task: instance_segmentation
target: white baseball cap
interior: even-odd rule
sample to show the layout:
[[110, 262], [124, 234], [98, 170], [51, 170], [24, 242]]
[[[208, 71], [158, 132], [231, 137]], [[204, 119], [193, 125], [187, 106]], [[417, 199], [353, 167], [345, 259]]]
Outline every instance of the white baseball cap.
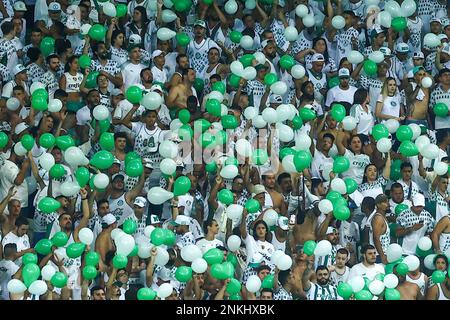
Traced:
[[150, 88], [150, 92], [152, 92], [157, 91], [164, 92], [164, 91], [161, 85], [157, 84], [155, 84]]
[[15, 128], [14, 133], [17, 135], [21, 134], [21, 133], [29, 128], [29, 126], [23, 122], [19, 123]]
[[442, 24], [442, 23], [441, 19], [434, 17], [431, 19], [430, 20], [430, 24], [434, 22], [438, 22], [438, 23]]
[[146, 206], [147, 201], [144, 197], [140, 196], [137, 196], [133, 204], [138, 206], [142, 208]]
[[327, 228], [326, 235], [330, 234], [334, 234], [335, 230], [335, 228], [331, 226], [330, 226]]
[[185, 225], [189, 225], [190, 223], [190, 218], [188, 216], [182, 215], [178, 215], [176, 219], [172, 223], [173, 225], [178, 226]]
[[26, 71], [25, 65], [24, 67], [22, 64], [17, 64], [19, 65], [14, 66], [13, 70], [13, 74], [14, 76], [24, 71]]
[[414, 52], [413, 55], [413, 59], [424, 59], [424, 55], [423, 53], [419, 51], [420, 52]]
[[254, 185], [252, 196], [255, 196], [261, 193], [265, 193], [266, 191], [265, 187], [264, 186], [260, 184], [255, 184], [257, 185]]
[[132, 34], [129, 38], [129, 44], [140, 44], [142, 41], [141, 36], [140, 36], [136, 34]]
[[109, 226], [116, 222], [117, 221], [114, 215], [110, 213], [106, 214], [102, 219], [102, 221], [103, 223], [108, 225]]
[[401, 42], [396, 45], [395, 50], [398, 53], [408, 53], [409, 51], [409, 47], [406, 43], [402, 42]]
[[158, 49], [158, 50], [153, 51], [151, 58], [154, 59], [154, 58], [159, 56], [163, 54], [165, 54], [165, 52], [161, 50]]
[[311, 62], [314, 62], [325, 61], [325, 59], [323, 55], [319, 53], [315, 53], [312, 57]]
[[441, 52], [446, 54], [450, 55], [450, 44], [446, 43], [447, 44], [444, 44]]
[[424, 195], [420, 193], [416, 193], [413, 197], [412, 200], [413, 206], [425, 206], [425, 199]]
[[153, 160], [149, 158], [143, 158], [144, 166], [145, 167], [150, 169], [154, 169], [153, 164]]
[[61, 11], [61, 5], [57, 2], [51, 2], [48, 7], [48, 11]]
[[19, 11], [26, 12], [27, 10], [25, 3], [21, 1], [18, 1], [14, 3], [14, 7], [13, 7], [15, 11]]
[[387, 56], [391, 56], [392, 54], [390, 48], [386, 47], [382, 47], [378, 50], [383, 53], [385, 57]]
[[345, 68], [340, 68], [338, 74], [339, 78], [344, 77], [350, 77], [350, 73], [349, 69]]
[[120, 176], [120, 178], [121, 176], [123, 180], [125, 179], [125, 175], [122, 173], [116, 173], [118, 174], [114, 174], [111, 179], [111, 182], [114, 181], [115, 178]]

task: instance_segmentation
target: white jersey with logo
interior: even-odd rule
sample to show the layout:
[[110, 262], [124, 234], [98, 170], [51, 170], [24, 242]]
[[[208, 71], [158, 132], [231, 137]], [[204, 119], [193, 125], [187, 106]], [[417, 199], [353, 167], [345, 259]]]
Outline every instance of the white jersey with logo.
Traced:
[[322, 286], [317, 284], [311, 283], [311, 287], [307, 292], [306, 290], [307, 299], [310, 300], [320, 300], [324, 301], [329, 300], [342, 300], [342, 298], [337, 294], [337, 290], [336, 287], [329, 284], [325, 286]]
[[213, 40], [209, 39], [203, 39], [199, 44], [195, 41], [191, 41], [188, 46], [186, 52], [189, 58], [190, 63], [193, 69], [196, 71], [197, 75], [202, 75], [205, 69], [207, 68], [208, 62], [207, 58], [208, 52], [212, 47], [216, 47], [221, 53], [221, 50], [217, 44]]
[[425, 274], [421, 272], [420, 275], [421, 276], [417, 279], [415, 279], [411, 278], [407, 273], [406, 277], [406, 281], [417, 284], [420, 289], [422, 295], [425, 295], [426, 283], [425, 278]]
[[118, 198], [114, 199], [108, 196], [108, 200], [110, 208], [111, 213], [115, 216], [116, 220], [117, 220], [118, 226], [122, 225], [126, 218], [127, 218], [133, 214], [134, 214], [133, 208], [127, 203], [125, 197], [125, 192], [123, 195]]
[[78, 93], [80, 92], [80, 86], [83, 79], [83, 75], [80, 73], [78, 73], [74, 76], [69, 73], [70, 72], [65, 72], [64, 74], [66, 81], [66, 86], [65, 90], [67, 93], [71, 93], [75, 92]]

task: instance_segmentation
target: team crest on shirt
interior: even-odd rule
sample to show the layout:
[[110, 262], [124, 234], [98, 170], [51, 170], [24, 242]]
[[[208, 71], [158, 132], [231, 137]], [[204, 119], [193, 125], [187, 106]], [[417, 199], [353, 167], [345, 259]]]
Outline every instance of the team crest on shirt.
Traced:
[[391, 101], [391, 103], [390, 103], [392, 107], [396, 107], [397, 103], [395, 101]]
[[198, 59], [202, 58], [201, 57], [201, 53], [197, 52], [195, 54], [195, 58]]
[[119, 200], [117, 203], [118, 206], [122, 206], [124, 203], [124, 201], [123, 200]]

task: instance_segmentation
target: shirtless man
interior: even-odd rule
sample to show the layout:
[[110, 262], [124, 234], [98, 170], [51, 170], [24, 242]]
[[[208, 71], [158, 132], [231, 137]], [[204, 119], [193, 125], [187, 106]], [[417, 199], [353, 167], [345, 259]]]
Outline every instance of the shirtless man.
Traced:
[[433, 245], [434, 251], [435, 249], [436, 254], [441, 254], [449, 250], [450, 246], [450, 216], [446, 216], [442, 217], [436, 225], [432, 233], [431, 232], [431, 237]]
[[[0, 206], [0, 224], [1, 228], [0, 230], [2, 235], [6, 235], [11, 231], [15, 229], [15, 221], [19, 216], [21, 209], [20, 201], [16, 199], [11, 199], [18, 191], [14, 190], [15, 186], [14, 184], [9, 190], [5, 198], [1, 201]], [[6, 207], [8, 207], [8, 215], [4, 214]]]
[[378, 264], [380, 262], [386, 265], [388, 263], [386, 254], [387, 248], [390, 243], [390, 233], [387, 220], [386, 219], [386, 212], [389, 206], [388, 198], [382, 194], [377, 196], [375, 200], [376, 206], [376, 212], [371, 222], [371, 229], [373, 233], [371, 239], [369, 239], [370, 243], [374, 245], [378, 253], [377, 260]]
[[106, 255], [109, 251], [115, 251], [115, 246], [111, 237], [111, 231], [117, 228], [117, 224], [116, 219], [113, 214], [109, 213], [102, 218], [102, 224], [103, 230], [98, 236], [95, 243], [95, 251], [99, 253], [102, 260], [105, 265]]
[[185, 69], [187, 70], [183, 70], [182, 77], [182, 82], [176, 86], [171, 88], [169, 92], [166, 102], [167, 106], [170, 110], [183, 109], [187, 108], [187, 98], [194, 94], [193, 84], [196, 77], [196, 73], [194, 69], [190, 68]]
[[278, 213], [283, 215], [286, 216], [287, 214], [287, 207], [282, 194], [279, 192], [275, 190], [276, 183], [276, 179], [275, 174], [269, 172], [267, 173], [266, 173], [262, 176], [263, 184], [268, 192], [272, 199], [273, 205], [273, 209], [277, 211]]
[[398, 277], [399, 283], [396, 289], [400, 292], [401, 298], [401, 300], [423, 300], [423, 296], [418, 285], [414, 283], [406, 281], [406, 277], [407, 276], [398, 274], [397, 269], [398, 264], [394, 268], [394, 274]]
[[423, 68], [419, 67], [414, 67], [413, 72], [414, 77], [414, 81], [408, 83], [407, 87], [405, 88], [405, 92], [407, 100], [407, 103], [410, 107], [407, 113], [406, 123], [414, 123], [426, 125], [429, 120], [428, 106], [430, 95], [430, 89], [422, 87], [421, 82], [423, 78], [427, 76], [426, 72]]
[[169, 89], [174, 87], [182, 83], [182, 73], [189, 68], [189, 60], [186, 54], [179, 54], [176, 58], [177, 68], [170, 81], [170, 83], [168, 87]]

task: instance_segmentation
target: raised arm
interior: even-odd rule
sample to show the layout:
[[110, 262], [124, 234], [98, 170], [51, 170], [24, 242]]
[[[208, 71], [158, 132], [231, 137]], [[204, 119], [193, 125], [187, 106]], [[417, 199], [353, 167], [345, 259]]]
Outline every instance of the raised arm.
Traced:
[[90, 211], [89, 209], [88, 194], [85, 188], [81, 188], [80, 191], [81, 200], [82, 214], [83, 214], [80, 222], [76, 228], [75, 229], [73, 235], [75, 242], [79, 241], [78, 235], [80, 230], [83, 228], [87, 227], [89, 221]]
[[150, 260], [147, 266], [146, 273], [146, 283], [147, 287], [151, 287], [151, 286], [153, 282], [153, 276], [154, 268], [157, 252], [157, 248], [155, 247], [154, 246], [151, 250], [151, 255]]
[[390, 152], [387, 152], [387, 157], [384, 169], [383, 170], [383, 177], [387, 180], [391, 179], [390, 178], [391, 168], [391, 157]]
[[132, 119], [135, 113], [140, 106], [139, 104], [134, 104], [132, 108], [127, 114], [123, 120], [122, 119], [121, 124], [125, 125], [127, 128], [132, 129]]
[[138, 183], [130, 190], [125, 194], [125, 198], [128, 203], [132, 203], [134, 199], [140, 195], [144, 187], [146, 179], [145, 176], [145, 171], [144, 169], [140, 177], [139, 178]]
[[244, 207], [243, 212], [240, 227], [241, 238], [245, 240], [246, 239], [248, 235], [247, 232], [246, 223], [246, 219], [248, 215], [248, 212]]

